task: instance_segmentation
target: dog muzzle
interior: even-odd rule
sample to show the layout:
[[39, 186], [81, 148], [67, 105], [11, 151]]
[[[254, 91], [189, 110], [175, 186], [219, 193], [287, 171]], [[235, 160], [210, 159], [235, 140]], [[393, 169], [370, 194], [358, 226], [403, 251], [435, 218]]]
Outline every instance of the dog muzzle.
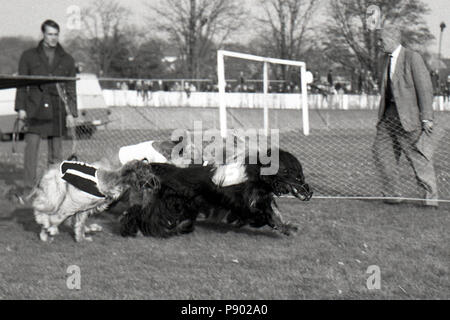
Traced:
[[302, 201], [309, 201], [311, 198], [313, 194], [308, 184], [303, 184], [299, 185], [291, 185], [291, 194]]

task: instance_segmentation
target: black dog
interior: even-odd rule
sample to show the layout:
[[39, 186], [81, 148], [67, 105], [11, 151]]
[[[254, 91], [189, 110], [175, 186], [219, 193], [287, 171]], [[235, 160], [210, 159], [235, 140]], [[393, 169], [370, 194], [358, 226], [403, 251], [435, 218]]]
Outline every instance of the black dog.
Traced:
[[[287, 235], [292, 231], [297, 230], [295, 226], [284, 222], [275, 202], [275, 196], [291, 194], [303, 201], [310, 199], [313, 193], [305, 182], [300, 162], [292, 154], [278, 149], [279, 153], [279, 169], [277, 173], [272, 175], [262, 175], [260, 170], [264, 167], [258, 159], [258, 164], [248, 164], [248, 157], [244, 164], [235, 163], [215, 167], [209, 166], [193, 165], [187, 168], [179, 168], [169, 164], [153, 164], [142, 162], [138, 165], [140, 169], [136, 171], [138, 185], [145, 185], [146, 175], [158, 177], [161, 186], [148, 196], [144, 188], [130, 188], [130, 208], [121, 219], [121, 236], [135, 236], [139, 230], [144, 236], [167, 237], [174, 235], [192, 232], [198, 215], [202, 213], [208, 216], [212, 212], [227, 211], [226, 219], [228, 223], [235, 223], [239, 226], [248, 225], [257, 228], [267, 225]], [[229, 181], [231, 175], [234, 181]]]

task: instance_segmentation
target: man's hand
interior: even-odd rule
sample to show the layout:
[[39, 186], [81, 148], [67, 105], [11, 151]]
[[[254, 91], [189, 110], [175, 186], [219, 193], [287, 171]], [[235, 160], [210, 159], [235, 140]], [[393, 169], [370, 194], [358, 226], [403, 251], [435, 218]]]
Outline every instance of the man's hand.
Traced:
[[433, 121], [428, 120], [424, 120], [423, 122], [422, 120], [422, 124], [423, 132], [424, 130], [427, 134], [431, 134], [433, 130]]
[[27, 116], [26, 111], [24, 110], [19, 110], [18, 113], [18, 118], [21, 120], [25, 120]]

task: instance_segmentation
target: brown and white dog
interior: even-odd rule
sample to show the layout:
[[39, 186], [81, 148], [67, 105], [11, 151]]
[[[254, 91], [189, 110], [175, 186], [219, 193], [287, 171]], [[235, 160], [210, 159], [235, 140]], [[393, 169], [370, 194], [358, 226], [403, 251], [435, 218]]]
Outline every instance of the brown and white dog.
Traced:
[[[73, 224], [75, 239], [78, 242], [85, 240], [92, 241], [92, 237], [87, 237], [84, 233], [102, 230], [101, 226], [94, 224], [87, 226], [86, 221], [90, 215], [107, 210], [110, 204], [117, 199], [130, 187], [139, 188], [133, 166], [137, 164], [133, 162], [125, 165], [115, 171], [105, 162], [95, 163], [91, 165], [74, 161], [64, 161], [51, 167], [47, 170], [31, 194], [35, 220], [41, 226], [40, 237], [41, 241], [52, 241], [54, 236], [59, 233], [58, 228], [61, 223], [71, 219]], [[153, 189], [158, 183], [151, 175], [146, 184], [146, 188]]]

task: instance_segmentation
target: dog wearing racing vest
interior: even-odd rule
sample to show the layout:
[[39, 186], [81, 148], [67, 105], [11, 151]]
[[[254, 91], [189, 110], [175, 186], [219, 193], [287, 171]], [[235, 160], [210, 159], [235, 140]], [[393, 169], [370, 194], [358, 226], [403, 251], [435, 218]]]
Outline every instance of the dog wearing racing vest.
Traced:
[[[94, 224], [87, 226], [86, 221], [90, 215], [107, 210], [110, 204], [118, 199], [131, 187], [135, 189], [141, 187], [136, 179], [134, 171], [135, 164], [131, 163], [123, 166], [117, 170], [113, 170], [109, 165], [103, 162], [90, 164], [74, 161], [64, 161], [58, 165], [54, 165], [47, 170], [31, 194], [35, 220], [41, 226], [40, 237], [41, 241], [52, 241], [54, 236], [59, 233], [58, 228], [60, 224], [68, 219], [72, 219], [75, 239], [78, 242], [85, 240], [92, 242], [92, 238], [84, 235], [88, 232], [101, 231], [101, 226]], [[145, 188], [151, 191], [158, 182], [151, 174], [147, 176]]]

